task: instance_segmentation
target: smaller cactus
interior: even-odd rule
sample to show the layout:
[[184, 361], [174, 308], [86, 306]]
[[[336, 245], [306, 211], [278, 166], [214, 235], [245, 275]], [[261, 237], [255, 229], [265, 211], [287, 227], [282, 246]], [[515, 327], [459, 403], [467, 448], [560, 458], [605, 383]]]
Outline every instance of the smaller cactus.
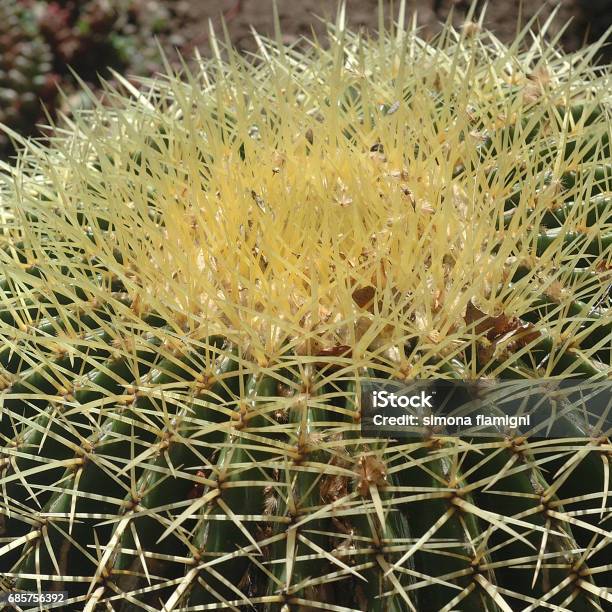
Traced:
[[100, 65], [100, 58], [104, 58], [104, 63], [117, 66], [121, 64], [114, 49], [113, 42], [113, 33], [121, 28], [121, 7], [115, 3], [92, 0], [86, 2], [76, 3], [62, 1], [58, 2], [44, 3], [37, 8], [39, 29], [53, 50], [56, 62], [70, 66], [87, 79], [95, 76], [97, 72], [107, 67]]
[[[56, 114], [57, 84], [69, 95], [75, 92], [74, 81], [68, 67], [72, 69], [95, 90], [99, 87], [99, 76], [110, 77], [109, 66], [119, 70], [128, 69], [131, 73], [144, 74], [155, 72], [160, 66], [159, 49], [153, 41], [156, 34], [162, 34], [166, 31], [172, 11], [157, 3], [149, 3], [146, 7], [134, 0], [123, 2], [116, 0], [86, 0], [82, 2], [59, 0], [50, 2], [35, 0], [0, 0], [0, 122], [19, 134], [30, 136], [36, 133], [36, 125], [45, 120], [45, 107], [52, 117]], [[0, 129], [0, 159], [9, 157], [13, 151], [10, 139]]]
[[[0, 0], [0, 122], [14, 130], [26, 135], [33, 134], [36, 125], [44, 116], [41, 101], [47, 104], [52, 104], [56, 94], [57, 75], [53, 72], [53, 56], [50, 48], [38, 29], [31, 13], [13, 0]], [[10, 140], [5, 134], [0, 132], [0, 158], [9, 155], [12, 150]]]

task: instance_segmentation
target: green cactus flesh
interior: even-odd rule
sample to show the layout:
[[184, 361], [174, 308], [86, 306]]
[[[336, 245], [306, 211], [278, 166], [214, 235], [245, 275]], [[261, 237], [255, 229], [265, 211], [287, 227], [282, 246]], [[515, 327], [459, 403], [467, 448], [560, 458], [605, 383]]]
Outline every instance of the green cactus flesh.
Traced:
[[498, 432], [493, 438], [468, 440], [435, 435], [398, 441], [365, 437], [360, 428], [363, 382], [420, 378], [469, 379], [609, 379], [612, 368], [612, 203], [609, 72], [588, 67], [589, 50], [565, 58], [538, 37], [526, 47], [526, 36], [509, 49], [471, 23], [461, 34], [449, 27], [431, 44], [401, 27], [369, 41], [344, 29], [341, 16], [330, 29], [331, 47], [302, 52], [259, 37], [258, 62], [251, 64], [231, 51], [203, 63], [200, 71], [142, 83], [143, 89], [108, 90], [107, 103], [82, 112], [47, 145], [24, 143], [18, 166], [4, 174], [0, 194], [0, 570], [7, 590], [67, 591], [66, 610], [333, 610], [428, 611], [603, 610], [610, 605], [610, 463], [612, 448], [607, 432], [582, 430], [571, 413], [565, 415], [570, 438], [534, 438]]

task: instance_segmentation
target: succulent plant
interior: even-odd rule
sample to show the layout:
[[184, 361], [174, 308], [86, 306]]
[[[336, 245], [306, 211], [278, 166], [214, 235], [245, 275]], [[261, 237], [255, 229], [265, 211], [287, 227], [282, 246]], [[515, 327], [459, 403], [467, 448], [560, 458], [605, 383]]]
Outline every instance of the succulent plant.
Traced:
[[194, 609], [329, 610], [602, 610], [610, 603], [610, 442], [607, 431], [580, 429], [571, 405], [559, 414], [573, 434], [568, 437], [513, 435], [501, 430], [486, 441], [431, 434], [402, 441], [366, 435], [360, 426], [364, 382], [421, 379], [608, 380], [611, 370], [612, 175], [610, 169], [610, 73], [589, 65], [597, 46], [566, 56], [527, 27], [509, 48], [474, 22], [425, 43], [414, 27], [393, 26], [372, 40], [346, 30], [342, 8], [326, 49], [315, 44], [305, 51], [257, 36], [259, 52], [254, 62], [213, 41], [214, 56], [191, 71], [133, 85], [124, 79], [90, 110], [83, 110], [47, 144], [25, 143], [17, 166], [2, 176], [1, 285], [0, 570], [18, 591], [68, 591], [64, 610]]
[[128, 65], [134, 73], [143, 74], [154, 72], [161, 65], [158, 49], [152, 37], [165, 27], [170, 11], [157, 2], [144, 3], [138, 0], [119, 2], [115, 0], [89, 0], [82, 2], [62, 1], [36, 3], [32, 9], [37, 15], [37, 21], [44, 36], [53, 49], [56, 63], [64, 70], [69, 65], [87, 80], [96, 81], [99, 73], [107, 77], [106, 67], [124, 68]]
[[[171, 11], [155, 1], [144, 6], [141, 1], [120, 2], [104, 0], [42, 2], [37, 0], [0, 0], [0, 122], [23, 136], [40, 135], [36, 127], [46, 119], [46, 111], [53, 116], [59, 112], [70, 112], [71, 107], [85, 100], [75, 93], [76, 83], [72, 69], [95, 90], [101, 77], [109, 77], [108, 68], [123, 69], [127, 67], [137, 74], [151, 74], [161, 68], [161, 57], [154, 36], [167, 30]], [[0, 158], [10, 157], [13, 151], [10, 139], [2, 133], [0, 137]], [[58, 86], [68, 95], [69, 101], [58, 108]]]
[[[32, 134], [36, 123], [44, 117], [40, 103], [41, 99], [50, 104], [55, 96], [55, 76], [52, 71], [52, 57], [50, 49], [38, 31], [30, 15], [18, 4], [11, 0], [0, 0], [0, 122], [25, 135]], [[11, 149], [9, 140], [3, 132], [0, 136], [0, 156], [7, 155]]]

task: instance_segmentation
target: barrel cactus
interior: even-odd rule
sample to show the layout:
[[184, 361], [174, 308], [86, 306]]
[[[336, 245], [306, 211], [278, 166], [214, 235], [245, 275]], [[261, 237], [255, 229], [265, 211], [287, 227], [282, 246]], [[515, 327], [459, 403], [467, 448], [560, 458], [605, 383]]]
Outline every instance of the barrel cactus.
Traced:
[[607, 381], [611, 374], [612, 181], [610, 147], [610, 73], [590, 65], [597, 46], [566, 56], [527, 27], [509, 47], [471, 21], [459, 32], [448, 25], [436, 40], [424, 42], [415, 27], [382, 27], [374, 40], [346, 30], [342, 11], [329, 29], [330, 45], [299, 48], [259, 37], [256, 61], [240, 56], [213, 37], [212, 57], [181, 73], [108, 88], [104, 103], [80, 112], [46, 144], [24, 142], [16, 167], [3, 169], [1, 197], [0, 569], [9, 592], [67, 592], [64, 602], [44, 605], [69, 610], [409, 610], [427, 611], [602, 610], [610, 605], [610, 442], [606, 429], [585, 429], [565, 410], [570, 436], [514, 435], [502, 429], [488, 439], [453, 437], [434, 431], [408, 440], [367, 435], [361, 427], [364, 382], [420, 379], [560, 381]]

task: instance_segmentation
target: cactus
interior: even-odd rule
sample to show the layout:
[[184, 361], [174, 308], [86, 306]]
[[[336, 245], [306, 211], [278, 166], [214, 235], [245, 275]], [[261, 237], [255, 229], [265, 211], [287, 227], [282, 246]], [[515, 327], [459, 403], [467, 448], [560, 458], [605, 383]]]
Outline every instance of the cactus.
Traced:
[[527, 28], [509, 48], [474, 22], [427, 43], [402, 21], [370, 40], [345, 28], [342, 7], [326, 48], [313, 44], [306, 52], [257, 36], [257, 62], [250, 61], [213, 39], [213, 56], [191, 71], [142, 82], [140, 90], [124, 79], [57, 134], [49, 145], [25, 142], [17, 165], [2, 180], [1, 272], [0, 569], [15, 591], [68, 591], [64, 610], [204, 609], [311, 610], [602, 610], [610, 603], [610, 443], [607, 431], [581, 430], [570, 406], [561, 415], [572, 437], [537, 437], [496, 432], [488, 439], [467, 440], [436, 434], [399, 440], [367, 436], [361, 429], [363, 384], [373, 381], [425, 379], [605, 380], [610, 378], [612, 233], [609, 73], [589, 66], [597, 46], [566, 57]]
[[[44, 117], [39, 103], [41, 99], [48, 103], [52, 103], [55, 96], [55, 84], [56, 78], [52, 70], [52, 55], [49, 47], [37, 28], [32, 16], [20, 5], [11, 0], [0, 0], [0, 122], [23, 134], [31, 134], [36, 123]], [[11, 152], [10, 141], [4, 134], [0, 134], [0, 156], [4, 156]]]
[[63, 0], [49, 3], [41, 3], [38, 8], [38, 23], [41, 31], [53, 50], [57, 64], [69, 65], [87, 80], [96, 81], [99, 73], [107, 77], [106, 67], [124, 68], [129, 65], [136, 73], [150, 73], [159, 68], [160, 59], [156, 45], [152, 44], [152, 36], [163, 30], [170, 14], [169, 10], [155, 2], [149, 3], [146, 8], [133, 0], [122, 2], [115, 0], [92, 0], [76, 3]]
[[[59, 111], [67, 112], [70, 106], [80, 103], [75, 95], [58, 108], [58, 86], [68, 95], [75, 93], [76, 84], [71, 69], [96, 90], [100, 77], [110, 77], [109, 68], [122, 69], [128, 66], [137, 73], [152, 74], [161, 67], [161, 57], [153, 36], [166, 30], [171, 11], [151, 2], [146, 10], [136, 2], [123, 3], [103, 0], [89, 0], [85, 2], [44, 2], [36, 0], [0, 0], [0, 122], [19, 134], [26, 136], [40, 135], [36, 126], [45, 121], [47, 112], [53, 116]], [[11, 157], [14, 152], [10, 138], [3, 133], [0, 136], [0, 158]], [[85, 102], [85, 97], [81, 97], [80, 102]]]

